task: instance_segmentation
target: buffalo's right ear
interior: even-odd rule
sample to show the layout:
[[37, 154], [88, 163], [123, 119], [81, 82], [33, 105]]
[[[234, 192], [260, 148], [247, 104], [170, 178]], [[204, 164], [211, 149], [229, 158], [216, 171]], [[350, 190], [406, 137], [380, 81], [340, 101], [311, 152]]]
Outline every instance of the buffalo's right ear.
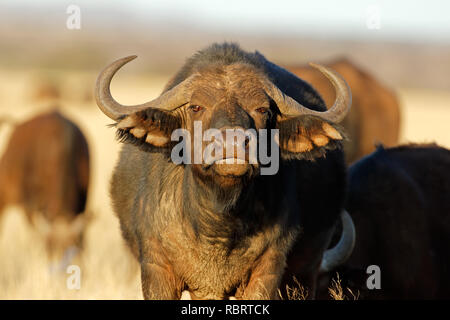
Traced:
[[316, 116], [305, 115], [283, 120], [278, 118], [277, 125], [279, 132], [279, 143], [281, 156], [285, 159], [300, 159], [313, 160], [324, 156], [327, 150], [332, 150], [341, 147], [341, 143], [345, 138], [342, 128], [338, 125], [322, 119]]
[[171, 135], [174, 130], [181, 127], [181, 122], [179, 117], [172, 112], [149, 108], [126, 116], [119, 120], [114, 126], [118, 129], [117, 133], [118, 139], [122, 142], [132, 143], [138, 146], [154, 148], [169, 148], [171, 145]]

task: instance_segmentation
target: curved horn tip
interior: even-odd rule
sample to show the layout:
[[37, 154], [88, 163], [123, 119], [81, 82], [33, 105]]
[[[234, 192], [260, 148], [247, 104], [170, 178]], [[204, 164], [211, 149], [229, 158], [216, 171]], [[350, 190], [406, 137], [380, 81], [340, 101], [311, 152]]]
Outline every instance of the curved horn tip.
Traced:
[[137, 55], [131, 55], [119, 59], [113, 62], [109, 65], [108, 64], [107, 68], [111, 66], [112, 65], [117, 65], [117, 63], [119, 63], [121, 68], [124, 64], [125, 64], [137, 58]]
[[120, 68], [127, 63], [137, 58], [137, 55], [132, 55], [128, 56], [118, 59], [111, 63], [106, 67], [106, 69], [110, 68], [110, 67], [119, 65], [119, 69]]
[[343, 77], [334, 70], [328, 67], [317, 63], [311, 62], [307, 63], [312, 67], [320, 71], [326, 75], [326, 72], [331, 72], [336, 75], [337, 75], [341, 78]]
[[324, 252], [319, 270], [319, 273], [323, 273], [328, 272], [332, 270], [338, 266], [344, 263], [351, 255], [355, 246], [356, 234], [355, 226], [351, 217], [349, 213], [344, 209], [341, 213], [341, 220], [343, 229], [342, 232], [341, 237], [337, 245], [333, 248], [329, 249]]
[[315, 69], [319, 70], [320, 72], [325, 73], [326, 71], [330, 72], [330, 71], [334, 73], [335, 74], [337, 74], [337, 72], [321, 64], [312, 62], [309, 62], [308, 64]]
[[131, 56], [127, 56], [119, 60], [126, 60], [127, 62], [133, 60], [139, 56], [136, 55], [129, 55]]
[[309, 62], [308, 64], [312, 67], [317, 69], [323, 66], [320, 66], [322, 65], [313, 62]]

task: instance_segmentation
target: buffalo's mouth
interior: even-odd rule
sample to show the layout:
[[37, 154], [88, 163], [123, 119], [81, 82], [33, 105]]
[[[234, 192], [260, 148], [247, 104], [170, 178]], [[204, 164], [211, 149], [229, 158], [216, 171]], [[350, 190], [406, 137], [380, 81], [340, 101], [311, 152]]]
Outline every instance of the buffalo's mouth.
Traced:
[[253, 167], [257, 167], [257, 164], [251, 164], [249, 160], [248, 153], [243, 157], [225, 157], [225, 158], [221, 156], [217, 157], [207, 158], [202, 166], [204, 170], [211, 170], [215, 173], [221, 176], [230, 177], [241, 177], [251, 173]]
[[226, 176], [239, 177], [243, 176], [249, 172], [251, 168], [250, 164], [247, 160], [243, 159], [235, 158], [225, 158], [227, 159], [218, 160], [213, 163], [212, 168], [217, 175]]

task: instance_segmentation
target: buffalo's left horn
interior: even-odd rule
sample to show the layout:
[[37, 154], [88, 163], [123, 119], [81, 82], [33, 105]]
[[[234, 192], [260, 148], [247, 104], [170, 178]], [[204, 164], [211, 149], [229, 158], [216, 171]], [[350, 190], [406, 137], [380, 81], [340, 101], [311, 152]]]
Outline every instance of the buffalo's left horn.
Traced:
[[356, 235], [355, 228], [351, 217], [347, 211], [343, 210], [341, 213], [342, 229], [342, 234], [339, 241], [336, 246], [332, 248], [325, 251], [323, 255], [319, 271], [321, 273], [329, 272], [338, 266], [344, 263], [351, 255], [355, 245], [355, 241]]
[[125, 106], [117, 102], [112, 96], [110, 90], [110, 84], [113, 77], [118, 70], [124, 65], [137, 57], [135, 55], [119, 59], [107, 66], [99, 75], [97, 79], [95, 91], [95, 98], [98, 106], [102, 112], [113, 120], [117, 120], [126, 115], [140, 111], [149, 108], [154, 108], [164, 110], [173, 110], [187, 103], [189, 100], [187, 87], [191, 80], [191, 77], [176, 86], [160, 95], [159, 97], [149, 102], [139, 105]]
[[326, 111], [322, 112], [312, 110], [302, 105], [298, 102], [285, 94], [271, 82], [267, 81], [264, 85], [268, 95], [275, 101], [283, 116], [292, 117], [303, 115], [314, 115], [333, 123], [337, 123], [343, 120], [350, 109], [352, 100], [351, 90], [344, 79], [335, 71], [327, 67], [312, 63], [310, 63], [311, 66], [317, 69], [327, 77], [331, 82], [335, 89], [336, 95], [335, 101], [332, 107]]

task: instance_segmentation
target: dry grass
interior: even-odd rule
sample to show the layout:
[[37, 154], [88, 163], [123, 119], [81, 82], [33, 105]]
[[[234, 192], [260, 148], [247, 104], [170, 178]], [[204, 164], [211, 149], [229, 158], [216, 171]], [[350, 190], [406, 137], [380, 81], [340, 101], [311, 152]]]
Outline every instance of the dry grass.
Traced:
[[[329, 293], [329, 297], [333, 300], [359, 300], [359, 293], [354, 293], [351, 289], [342, 287], [341, 280], [338, 273], [335, 279], [333, 277], [331, 287], [328, 289]], [[284, 293], [281, 289], [278, 290], [278, 294], [281, 299], [294, 300], [304, 300], [308, 299], [309, 292], [295, 277], [293, 278], [294, 284], [292, 287], [287, 285], [284, 289]]]
[[[85, 249], [81, 258], [74, 262], [81, 267], [81, 290], [69, 290], [66, 285], [68, 275], [64, 273], [54, 274], [49, 271], [49, 262], [45, 253], [42, 239], [27, 225], [20, 208], [7, 208], [0, 220], [0, 299], [141, 299], [139, 268], [122, 241], [117, 220], [112, 213], [108, 196], [109, 179], [118, 154], [119, 146], [114, 137], [114, 131], [106, 127], [111, 121], [98, 111], [93, 102], [78, 101], [71, 95], [64, 103], [62, 111], [79, 124], [89, 140], [92, 159], [92, 180], [88, 203], [88, 209], [93, 212], [95, 217], [87, 231]], [[435, 141], [450, 148], [450, 132], [447, 127], [446, 119], [450, 119], [450, 94], [445, 92], [402, 90], [398, 94], [405, 105], [404, 114], [403, 141]], [[27, 72], [2, 72], [0, 74], [0, 117], [9, 116], [19, 121], [47, 109], [47, 103], [33, 103], [26, 93], [34, 78]], [[115, 97], [125, 104], [139, 103], [157, 95], [164, 85], [161, 79], [138, 79], [129, 77], [125, 73], [113, 82], [112, 89]], [[67, 74], [60, 78], [65, 80], [67, 84], [79, 84], [82, 88], [90, 78], [94, 81], [95, 75]], [[286, 288], [288, 299], [305, 299], [308, 293], [299, 286], [298, 288]], [[340, 282], [336, 282], [332, 295], [337, 299], [353, 299], [354, 295], [340, 289]], [[0, 129], [0, 154], [7, 141], [12, 128], [8, 125], [2, 125]]]
[[334, 300], [358, 300], [359, 298], [359, 292], [355, 294], [351, 289], [347, 288], [345, 288], [345, 292], [344, 293], [344, 288], [342, 287], [341, 280], [339, 274], [337, 274], [336, 278], [333, 278], [332, 281], [331, 288], [330, 286], [329, 291], [330, 297]]
[[291, 287], [287, 285], [284, 289], [286, 293], [283, 293], [280, 288], [278, 292], [280, 299], [284, 299], [284, 295], [288, 300], [306, 300], [308, 297], [308, 291], [302, 286], [298, 280], [294, 277], [293, 280], [295, 284], [295, 286]]
[[81, 274], [81, 286], [79, 290], [71, 290], [67, 287], [66, 283], [70, 275], [63, 270], [58, 272], [51, 272], [52, 263], [47, 257], [42, 237], [28, 225], [20, 208], [9, 208], [2, 219], [3, 225], [0, 231], [0, 250], [1, 254], [0, 267], [0, 299], [141, 299], [141, 294], [139, 274], [137, 264], [128, 252], [118, 234], [118, 227], [114, 220], [100, 217], [92, 223], [87, 231], [86, 247], [82, 255], [71, 263], [80, 266]]

